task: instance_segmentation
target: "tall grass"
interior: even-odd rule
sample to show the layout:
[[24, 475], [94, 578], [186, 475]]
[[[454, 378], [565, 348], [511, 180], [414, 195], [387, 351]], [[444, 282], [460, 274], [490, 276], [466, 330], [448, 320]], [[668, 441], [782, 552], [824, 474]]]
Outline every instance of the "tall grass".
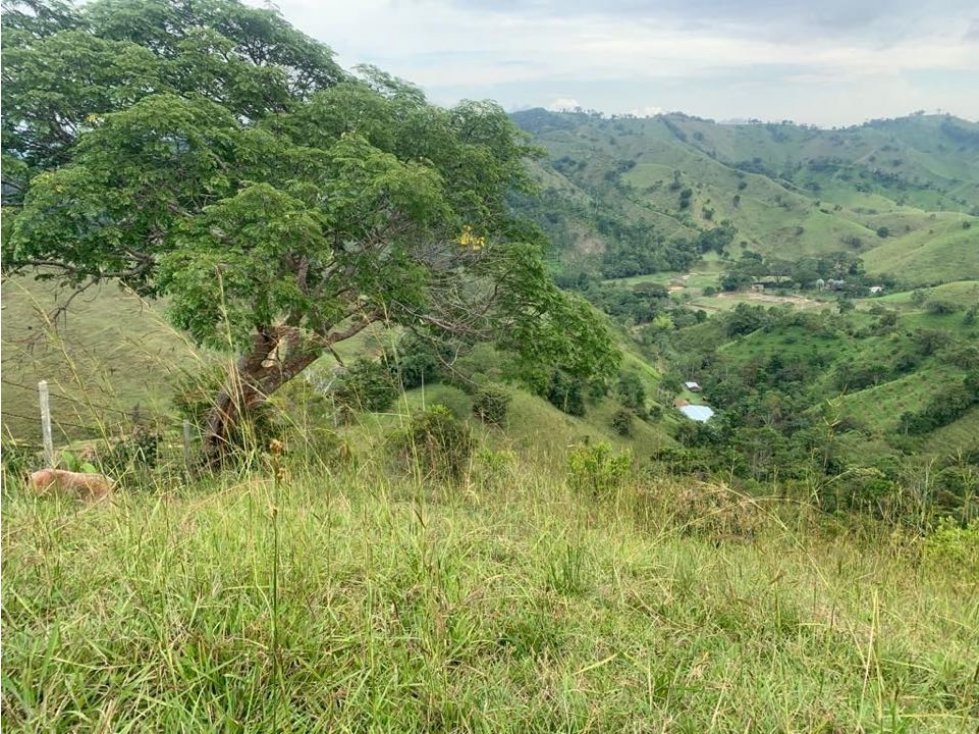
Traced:
[[[13, 487], [4, 499], [2, 720], [6, 731], [353, 731], [974, 732], [979, 711], [979, 583], [974, 566], [950, 566], [904, 535], [827, 526], [806, 513], [737, 502], [712, 502], [715, 522], [681, 510], [699, 488], [662, 481], [622, 488], [598, 500], [572, 492], [561, 477], [516, 463], [511, 482], [483, 481], [484, 465], [475, 459], [469, 477], [456, 486], [433, 487], [391, 474], [377, 461], [326, 471], [265, 472], [121, 493], [109, 504], [85, 505], [32, 498]], [[726, 513], [754, 513], [752, 522], [725, 522]]]

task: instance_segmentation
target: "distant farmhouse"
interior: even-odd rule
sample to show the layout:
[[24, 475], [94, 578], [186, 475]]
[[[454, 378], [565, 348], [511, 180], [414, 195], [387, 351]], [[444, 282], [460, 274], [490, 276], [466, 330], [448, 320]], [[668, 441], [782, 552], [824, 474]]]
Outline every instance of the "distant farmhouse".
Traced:
[[701, 392], [701, 387], [698, 382], [692, 381], [688, 381], [684, 383], [684, 387], [688, 390], [692, 392]]

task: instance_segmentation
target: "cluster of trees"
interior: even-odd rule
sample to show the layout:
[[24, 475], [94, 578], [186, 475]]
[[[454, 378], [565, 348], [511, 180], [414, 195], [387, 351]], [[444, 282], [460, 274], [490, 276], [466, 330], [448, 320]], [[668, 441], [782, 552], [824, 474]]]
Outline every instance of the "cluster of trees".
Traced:
[[668, 240], [647, 225], [630, 223], [620, 218], [599, 214], [596, 218], [596, 229], [605, 238], [607, 245], [601, 259], [601, 273], [606, 278], [620, 278], [666, 271], [686, 271], [700, 258], [700, 252], [692, 243], [681, 240]]
[[3, 10], [3, 269], [56, 276], [76, 288], [113, 278], [149, 297], [166, 296], [170, 320], [200, 343], [238, 353], [238, 376], [217, 390], [204, 435], [208, 460], [221, 461], [239, 420], [337, 344], [379, 321], [448, 332], [469, 343], [489, 338], [511, 351], [525, 381], [541, 390], [554, 367], [582, 379], [602, 379], [614, 374], [617, 355], [603, 323], [587, 304], [556, 289], [547, 272], [541, 231], [513, 214], [508, 202], [514, 192], [531, 190], [525, 160], [537, 155], [497, 104], [466, 101], [448, 110], [429, 104], [420, 89], [371, 67], [351, 74], [337, 66], [330, 48], [294, 29], [274, 10], [251, 7], [234, 0], [97, 0], [78, 8], [59, 1], [12, 0]]
[[621, 323], [628, 324], [642, 324], [651, 322], [660, 314], [668, 310], [673, 306], [666, 287], [655, 283], [644, 283], [631, 287], [591, 281], [582, 294], [594, 305]]
[[961, 383], [951, 386], [932, 398], [920, 411], [902, 413], [900, 420], [900, 431], [913, 435], [928, 433], [936, 429], [954, 422], [979, 402], [979, 369], [968, 374]]
[[702, 309], [689, 308], [671, 297], [667, 288], [659, 283], [641, 283], [631, 286], [611, 282], [605, 282], [581, 272], [557, 277], [556, 281], [564, 287], [577, 291], [598, 309], [607, 314], [623, 327], [643, 327], [633, 333], [641, 338], [650, 329], [658, 333], [702, 322], [708, 317]]
[[[924, 434], [955, 420], [979, 403], [979, 352], [947, 333], [921, 329], [907, 333], [892, 329], [876, 335], [889, 345], [870, 361], [853, 356], [850, 346], [866, 337], [861, 319], [831, 312], [802, 312], [741, 304], [729, 313], [715, 316], [705, 325], [676, 332], [671, 341], [675, 370], [666, 382], [676, 384], [682, 379], [697, 379], [717, 414], [707, 424], [682, 423], [677, 436], [684, 448], [656, 457], [665, 469], [679, 473], [719, 473], [748, 482], [804, 483], [831, 488], [818, 497], [828, 510], [870, 509], [879, 514], [885, 505], [892, 509], [904, 480], [895, 468], [861, 463], [848, 448], [850, 432], [882, 434], [898, 453], [913, 457], [915, 444], [904, 438]], [[866, 425], [835, 407], [838, 395], [870, 387], [921, 368], [926, 362], [969, 370], [964, 380], [942, 391], [920, 411], [905, 413], [898, 425]], [[959, 471], [951, 460], [941, 482], [944, 511], [954, 514], [975, 513], [975, 485], [971, 495], [962, 488]], [[717, 350], [720, 343], [751, 335], [752, 348]]]
[[979, 455], [945, 456], [936, 461], [922, 460], [915, 456], [865, 458], [862, 462], [850, 463], [841, 454], [841, 434], [830, 425], [816, 425], [798, 431], [789, 438], [773, 428], [731, 429], [722, 424], [687, 425], [681, 434], [682, 447], [662, 450], [652, 457], [655, 471], [684, 475], [721, 476], [746, 488], [768, 493], [776, 485], [781, 494], [816, 502], [824, 511], [834, 513], [859, 513], [897, 524], [906, 524], [918, 531], [927, 530], [948, 517], [964, 526], [979, 517]]
[[669, 271], [678, 272], [687, 271], [699, 261], [702, 255], [708, 252], [724, 253], [736, 236], [736, 230], [730, 222], [726, 221], [715, 227], [703, 231], [693, 240], [679, 238], [665, 239], [648, 225], [632, 224], [601, 214], [596, 221], [598, 231], [606, 238], [607, 245], [601, 259], [601, 271], [604, 278], [614, 279]]
[[810, 256], [791, 261], [746, 250], [721, 276], [721, 287], [728, 291], [736, 291], [761, 280], [770, 284], [807, 289], [815, 288], [821, 279], [825, 284], [831, 280], [844, 282], [840, 292], [850, 296], [866, 295], [871, 284], [894, 285], [891, 279], [879, 277], [872, 279], [866, 274], [862, 258], [852, 253], [842, 251], [820, 256]]

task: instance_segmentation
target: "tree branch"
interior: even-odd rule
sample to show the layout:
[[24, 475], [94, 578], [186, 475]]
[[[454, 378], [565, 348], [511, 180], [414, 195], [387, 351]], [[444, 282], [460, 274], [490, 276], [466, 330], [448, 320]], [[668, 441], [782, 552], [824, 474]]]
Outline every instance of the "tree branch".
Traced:
[[347, 328], [341, 331], [328, 333], [325, 339], [325, 345], [329, 347], [334, 344], [341, 342], [354, 336], [362, 331], [370, 325], [385, 318], [383, 312], [379, 310], [375, 310], [366, 314], [362, 313], [355, 317], [354, 323]]

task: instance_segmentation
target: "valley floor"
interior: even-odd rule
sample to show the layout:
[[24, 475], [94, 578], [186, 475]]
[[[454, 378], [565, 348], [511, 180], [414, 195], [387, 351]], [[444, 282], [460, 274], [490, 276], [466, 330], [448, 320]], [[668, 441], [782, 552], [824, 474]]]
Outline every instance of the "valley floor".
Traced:
[[103, 731], [816, 732], [974, 732], [979, 708], [979, 566], [897, 532], [835, 527], [806, 513], [739, 501], [684, 516], [683, 507], [714, 488], [656, 482], [624, 488], [602, 501], [573, 494], [559, 478], [500, 464], [459, 488], [430, 490], [365, 467], [312, 476], [296, 471], [280, 486], [256, 476], [164, 492], [119, 493], [110, 503], [86, 506], [29, 498], [14, 487], [5, 498], [3, 532], [3, 720], [5, 731]]

